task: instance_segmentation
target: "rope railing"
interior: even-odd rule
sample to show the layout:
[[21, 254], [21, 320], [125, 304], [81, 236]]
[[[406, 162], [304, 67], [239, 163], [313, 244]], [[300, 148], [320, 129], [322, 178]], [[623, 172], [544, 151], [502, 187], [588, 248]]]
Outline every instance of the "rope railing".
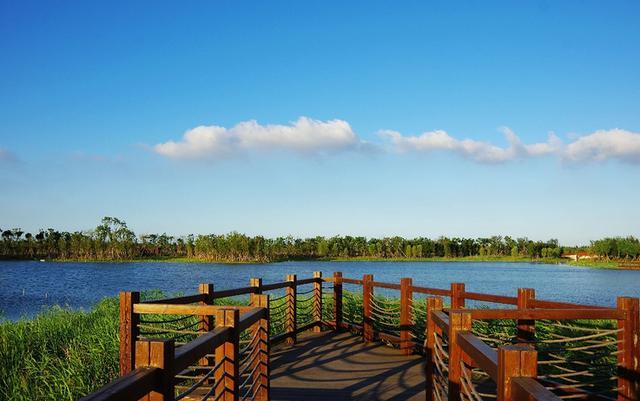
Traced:
[[619, 368], [617, 357], [624, 345], [624, 341], [617, 338], [624, 331], [613, 321], [603, 321], [539, 320], [535, 322], [534, 337], [527, 339], [517, 338], [517, 322], [512, 320], [484, 321], [476, 320], [474, 324], [474, 334], [494, 348], [508, 344], [527, 344], [534, 347], [538, 352], [538, 379], [550, 390], [563, 399], [570, 399], [588, 396], [601, 396], [605, 398], [615, 398], [619, 389], [617, 372]]
[[433, 361], [434, 373], [432, 376], [433, 395], [436, 400], [443, 401], [448, 399], [448, 362], [449, 358], [448, 349], [448, 344], [445, 337], [436, 331], [433, 332], [434, 344]]
[[585, 322], [571, 321], [537, 321], [536, 326], [536, 338], [533, 342], [539, 354], [539, 377], [548, 389], [565, 399], [575, 398], [576, 394], [568, 393], [567, 390], [578, 390], [583, 393], [610, 398], [615, 398], [618, 390], [618, 371], [621, 366], [618, 363], [618, 355], [624, 347], [624, 340], [617, 337], [625, 330], [617, 327], [616, 321], [596, 321], [585, 327]]
[[270, 302], [275, 302], [280, 301], [288, 297], [286, 296], [288, 295], [281, 295], [283, 296], [276, 297], [269, 299], [272, 301]]
[[[516, 391], [525, 395], [532, 391], [553, 391], [554, 395], [564, 399], [599, 397], [604, 399], [617, 397], [619, 401], [634, 399], [634, 386], [638, 386], [638, 359], [640, 355], [640, 324], [631, 316], [638, 315], [638, 299], [619, 298], [617, 302], [628, 303], [623, 309], [619, 309], [535, 299], [535, 292], [530, 289], [519, 289], [516, 297], [468, 292], [462, 283], [452, 283], [450, 290], [412, 286], [410, 279], [402, 279], [400, 285], [376, 282], [371, 275], [365, 275], [362, 280], [349, 279], [334, 274], [334, 287], [340, 283], [339, 298], [343, 307], [341, 319], [347, 327], [362, 334], [365, 341], [380, 340], [401, 348], [408, 342], [412, 351], [425, 352], [431, 333], [427, 328], [429, 296], [447, 297], [450, 303], [444, 313], [465, 310], [465, 300], [471, 300], [473, 305], [479, 302], [504, 305], [504, 309], [469, 309], [472, 314], [468, 330], [489, 349], [498, 350], [506, 347], [523, 345], [534, 349], [539, 355], [536, 371], [537, 379], [519, 381]], [[490, 383], [485, 372], [468, 363], [457, 375], [467, 374], [465, 378], [455, 378], [469, 401], [495, 398], [496, 394], [485, 389]], [[401, 290], [399, 300], [392, 300], [374, 293], [374, 289], [385, 291]], [[345, 284], [362, 287], [362, 297], [355, 291], [341, 290]], [[433, 399], [446, 398], [447, 386], [441, 386], [439, 393], [434, 391]], [[439, 358], [444, 350], [439, 341], [432, 350]], [[433, 362], [434, 370], [443, 373], [447, 367], [437, 363], [441, 358]], [[612, 319], [608, 327], [598, 328], [603, 319]], [[636, 371], [625, 376], [618, 374], [621, 369]], [[434, 385], [443, 383], [441, 374], [434, 379]], [[427, 294], [427, 298], [415, 299], [413, 294]], [[591, 320], [584, 325], [578, 324], [580, 319]], [[630, 341], [628, 336], [634, 332], [635, 336]], [[588, 328], [582, 333], [578, 332], [583, 328]]]
[[296, 291], [296, 293], [298, 296], [301, 295], [305, 295], [310, 294], [315, 292], [315, 289], [311, 288], [311, 289], [304, 291]]
[[342, 304], [343, 318], [347, 323], [352, 324], [362, 324], [362, 298], [354, 293], [345, 290], [342, 294], [342, 298], [343, 302]]
[[[461, 370], [461, 397], [463, 401], [484, 401], [496, 399], [497, 395], [495, 391], [495, 383], [492, 383], [487, 374], [479, 369], [473, 367], [461, 360], [460, 362]], [[494, 391], [490, 393], [485, 390], [478, 389], [482, 386], [490, 388], [493, 384]]]
[[[208, 369], [208, 371], [203, 375], [190, 377], [185, 375], [176, 375], [175, 378], [182, 379], [193, 380], [197, 379], [195, 382], [174, 397], [174, 401], [178, 401], [186, 397], [192, 393], [197, 389], [202, 387], [205, 383], [211, 379], [216, 371], [223, 365], [222, 361], [213, 367]], [[210, 392], [214, 391], [216, 384], [214, 380], [208, 387], [206, 394], [200, 399], [206, 400], [210, 396]]]

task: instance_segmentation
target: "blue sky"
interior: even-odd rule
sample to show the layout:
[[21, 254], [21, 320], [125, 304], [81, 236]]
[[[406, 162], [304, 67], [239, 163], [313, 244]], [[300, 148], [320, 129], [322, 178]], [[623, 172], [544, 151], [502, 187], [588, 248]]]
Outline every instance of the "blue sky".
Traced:
[[123, 217], [136, 232], [204, 233], [236, 231], [264, 235], [469, 236], [508, 235], [537, 239], [558, 238], [569, 245], [608, 235], [640, 235], [640, 31], [638, 2], [348, 2], [260, 2], [116, 3], [0, 2], [0, 204], [0, 228], [89, 230], [105, 215]]

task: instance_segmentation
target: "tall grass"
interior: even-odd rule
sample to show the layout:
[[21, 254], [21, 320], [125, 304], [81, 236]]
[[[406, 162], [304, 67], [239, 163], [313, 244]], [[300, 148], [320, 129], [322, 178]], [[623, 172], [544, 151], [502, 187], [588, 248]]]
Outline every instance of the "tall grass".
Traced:
[[9, 400], [74, 400], [117, 377], [118, 373], [118, 301], [114, 299], [105, 299], [97, 304], [90, 312], [74, 311], [54, 307], [29, 320], [14, 322], [5, 321], [0, 323], [0, 399]]

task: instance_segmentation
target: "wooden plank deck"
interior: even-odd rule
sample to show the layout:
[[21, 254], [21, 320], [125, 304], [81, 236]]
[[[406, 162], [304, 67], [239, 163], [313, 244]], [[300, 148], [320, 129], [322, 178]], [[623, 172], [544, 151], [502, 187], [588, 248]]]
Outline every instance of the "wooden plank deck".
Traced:
[[301, 335], [296, 346], [281, 345], [271, 350], [271, 401], [305, 401], [328, 400], [332, 401], [353, 400], [383, 401], [413, 401], [425, 399], [425, 390], [424, 358], [418, 355], [404, 356], [397, 350], [379, 343], [364, 344], [361, 337], [346, 333], [326, 332]]

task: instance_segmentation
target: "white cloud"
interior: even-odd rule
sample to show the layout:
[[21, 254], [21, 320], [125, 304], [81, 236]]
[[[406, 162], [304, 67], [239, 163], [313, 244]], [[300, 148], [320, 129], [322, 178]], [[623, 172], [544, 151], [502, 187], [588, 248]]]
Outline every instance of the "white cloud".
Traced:
[[565, 159], [572, 161], [603, 161], [609, 159], [618, 159], [624, 161], [636, 163], [640, 163], [640, 133], [636, 133], [620, 129], [613, 129], [609, 130], [600, 130], [588, 135], [580, 137], [573, 142], [567, 145], [563, 155]]
[[158, 154], [175, 159], [209, 159], [233, 156], [240, 153], [248, 151], [282, 150], [308, 154], [318, 154], [358, 148], [363, 143], [345, 120], [318, 121], [305, 117], [301, 117], [290, 125], [261, 125], [254, 120], [242, 122], [230, 128], [218, 126], [199, 126], [184, 133], [182, 140], [178, 141], [170, 141], [154, 145], [153, 150]]
[[[270, 151], [286, 151], [304, 154], [328, 154], [349, 150], [356, 150], [360, 152], [381, 150], [386, 151], [427, 153], [437, 151], [456, 153], [476, 162], [494, 164], [547, 156], [567, 162], [597, 162], [611, 159], [625, 162], [640, 163], [640, 133], [619, 129], [601, 130], [585, 135], [569, 134], [567, 144], [551, 132], [544, 142], [524, 143], [508, 126], [500, 129], [506, 140], [505, 146], [468, 138], [458, 139], [443, 130], [428, 131], [418, 135], [405, 135], [393, 130], [380, 131], [379, 136], [386, 140], [381, 146], [365, 142], [355, 133], [349, 123], [343, 120], [320, 121], [301, 116], [298, 120], [287, 125], [262, 125], [253, 120], [242, 122], [230, 128], [218, 126], [199, 126], [185, 132], [180, 140], [156, 144], [153, 149], [157, 154], [174, 159], [216, 159], [236, 156], [243, 153]], [[0, 160], [11, 155], [5, 157], [0, 148]]]
[[523, 144], [517, 135], [508, 128], [501, 128], [508, 143], [508, 147], [502, 147], [486, 142], [469, 139], [460, 140], [452, 137], [446, 131], [440, 130], [426, 132], [417, 136], [405, 136], [395, 131], [381, 131], [379, 135], [388, 139], [396, 150], [402, 152], [412, 151], [427, 152], [441, 150], [455, 152], [476, 161], [486, 163], [500, 163], [522, 158], [547, 155], [556, 152], [562, 147], [562, 143], [554, 134], [550, 134], [547, 142], [528, 144]]

